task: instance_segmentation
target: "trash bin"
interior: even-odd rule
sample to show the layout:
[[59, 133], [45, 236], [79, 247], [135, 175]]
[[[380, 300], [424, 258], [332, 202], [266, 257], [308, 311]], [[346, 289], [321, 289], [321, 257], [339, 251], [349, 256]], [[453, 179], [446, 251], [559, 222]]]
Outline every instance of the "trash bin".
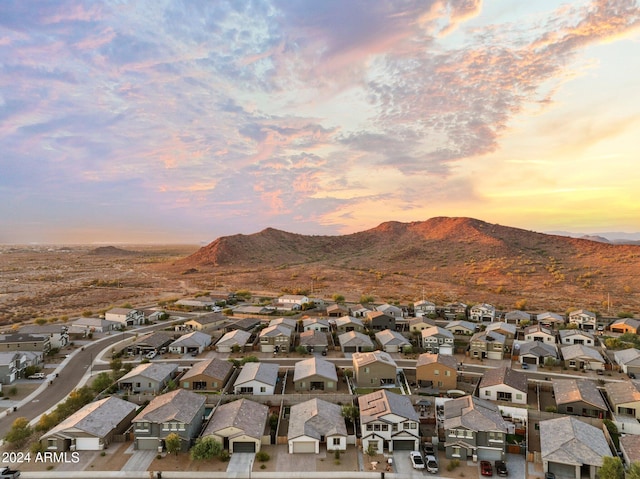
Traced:
[[157, 471], [156, 475], [157, 479], [162, 479], [162, 473], [161, 471]]

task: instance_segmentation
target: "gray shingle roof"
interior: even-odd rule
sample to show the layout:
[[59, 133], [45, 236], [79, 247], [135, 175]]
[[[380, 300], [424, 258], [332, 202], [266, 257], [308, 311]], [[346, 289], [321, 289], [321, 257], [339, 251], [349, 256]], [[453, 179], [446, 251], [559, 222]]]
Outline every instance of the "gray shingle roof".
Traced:
[[216, 346], [231, 346], [235, 345], [244, 346], [251, 337], [251, 333], [249, 332], [238, 329], [227, 333], [216, 343]]
[[233, 368], [233, 365], [228, 361], [217, 358], [204, 360], [197, 363], [184, 374], [181, 378], [181, 380], [187, 380], [191, 378], [202, 374], [217, 379], [223, 379], [228, 376]]
[[528, 389], [527, 378], [525, 374], [519, 371], [503, 366], [502, 367], [486, 370], [480, 382], [479, 388], [483, 388], [500, 385], [505, 385], [526, 393]]
[[400, 346], [405, 345], [410, 345], [411, 343], [403, 336], [399, 332], [388, 330], [383, 330], [375, 334], [376, 339], [384, 346], [389, 345], [396, 345]]
[[580, 466], [584, 464], [602, 466], [604, 456], [611, 456], [611, 452], [602, 430], [583, 422], [573, 416], [568, 416], [539, 422], [542, 457], [542, 460]]
[[213, 435], [222, 430], [232, 426], [241, 430], [233, 436], [245, 434], [250, 437], [257, 439], [261, 439], [264, 434], [266, 424], [269, 410], [268, 406], [244, 398], [223, 405], [217, 408], [201, 436]]
[[147, 378], [156, 381], [161, 381], [172, 375], [177, 369], [177, 364], [152, 362], [152, 363], [141, 364], [122, 377], [118, 382], [120, 383], [132, 378], [139, 376]]
[[569, 360], [579, 358], [586, 358], [600, 362], [604, 362], [604, 360], [600, 353], [596, 349], [580, 344], [575, 344], [573, 345], [565, 346], [561, 348], [562, 355], [565, 360]]
[[362, 423], [366, 423], [377, 420], [382, 417], [389, 414], [394, 414], [407, 419], [415, 421], [419, 421], [419, 417], [414, 408], [409, 397], [384, 390], [379, 390], [359, 397], [358, 401]]
[[200, 409], [204, 404], [206, 400], [205, 396], [183, 389], [178, 389], [171, 392], [158, 396], [151, 401], [148, 406], [135, 417], [133, 421], [138, 422], [165, 423], [163, 422], [174, 421], [188, 424], [193, 421]]
[[602, 396], [596, 386], [595, 382], [585, 379], [553, 379], [553, 389], [557, 405], [567, 404], [581, 401], [589, 404], [596, 408], [607, 411], [607, 406]]
[[339, 342], [342, 347], [347, 346], [354, 346], [369, 347], [373, 348], [373, 343], [369, 337], [365, 334], [354, 331], [350, 331], [342, 334], [338, 337]]
[[182, 336], [170, 344], [170, 347], [204, 347], [208, 346], [211, 342], [211, 336], [205, 333], [198, 331], [193, 332], [189, 333]]
[[435, 363], [439, 363], [452, 369], [457, 370], [458, 364], [457, 360], [454, 356], [428, 353], [424, 353], [419, 356], [416, 364], [416, 368], [419, 367]]
[[499, 411], [498, 407], [494, 404], [484, 400], [470, 396], [465, 396], [460, 398], [450, 400], [444, 403], [444, 428], [447, 430], [458, 427], [464, 427], [471, 430], [478, 431], [494, 431], [507, 432], [507, 426]]
[[537, 357], [550, 357], [557, 358], [557, 350], [555, 345], [541, 342], [542, 341], [528, 341], [530, 342], [519, 343], [518, 347], [520, 356], [525, 355], [533, 355]]
[[254, 380], [269, 385], [273, 386], [277, 383], [279, 364], [253, 362], [249, 362], [244, 365], [235, 382], [234, 385], [237, 386]]
[[295, 365], [293, 381], [296, 382], [311, 376], [320, 376], [332, 381], [337, 382], [337, 374], [335, 364], [317, 357], [314, 357], [306, 360], [298, 361]]
[[604, 387], [611, 402], [617, 405], [640, 401], [640, 382], [632, 380], [631, 381], [619, 382], [607, 382]]
[[327, 333], [319, 331], [314, 330], [311, 330], [300, 333], [299, 340], [299, 344], [302, 346], [327, 346], [328, 344]]
[[341, 407], [320, 399], [315, 398], [292, 406], [291, 410], [288, 434], [288, 439], [294, 439], [303, 435], [320, 440], [322, 436], [332, 436], [339, 435], [346, 436], [347, 434], [344, 418], [341, 413]]

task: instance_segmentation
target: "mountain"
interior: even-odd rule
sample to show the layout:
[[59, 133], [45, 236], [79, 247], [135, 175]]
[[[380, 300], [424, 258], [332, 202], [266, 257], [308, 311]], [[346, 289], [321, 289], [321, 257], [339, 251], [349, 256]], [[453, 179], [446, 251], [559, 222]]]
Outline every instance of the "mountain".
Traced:
[[[468, 302], [483, 301], [509, 308], [520, 298], [544, 310], [572, 305], [599, 310], [611, 297], [621, 309], [640, 307], [640, 290], [637, 286], [637, 273], [640, 269], [640, 246], [612, 244], [593, 240], [545, 234], [466, 218], [437, 217], [426, 221], [409, 223], [387, 222], [369, 230], [342, 236], [307, 236], [269, 228], [254, 234], [221, 237], [187, 257], [172, 264], [174, 268], [188, 272], [199, 287], [225, 286], [229, 289], [240, 287], [265, 293], [302, 291], [328, 296], [340, 292], [357, 300], [361, 294], [373, 294], [379, 300], [414, 301], [424, 295], [439, 302], [464, 298]], [[209, 281], [213, 274], [216, 282]]]

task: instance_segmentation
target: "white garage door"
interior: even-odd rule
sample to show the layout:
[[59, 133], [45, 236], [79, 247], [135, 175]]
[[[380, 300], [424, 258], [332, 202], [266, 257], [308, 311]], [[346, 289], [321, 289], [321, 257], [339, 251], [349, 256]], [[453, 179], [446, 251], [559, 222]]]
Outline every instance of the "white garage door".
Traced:
[[99, 450], [101, 449], [98, 438], [76, 438], [76, 450], [82, 451], [95, 450]]
[[315, 442], [309, 441], [297, 441], [293, 443], [293, 453], [315, 453]]
[[479, 448], [477, 451], [478, 460], [484, 460], [491, 461], [502, 460], [502, 450], [489, 449]]
[[264, 344], [265, 345], [261, 345], [261, 352], [270, 353], [274, 352], [274, 345]]
[[502, 359], [502, 354], [501, 352], [497, 352], [491, 351], [487, 353], [487, 358], [490, 359], [494, 359], [498, 360]]

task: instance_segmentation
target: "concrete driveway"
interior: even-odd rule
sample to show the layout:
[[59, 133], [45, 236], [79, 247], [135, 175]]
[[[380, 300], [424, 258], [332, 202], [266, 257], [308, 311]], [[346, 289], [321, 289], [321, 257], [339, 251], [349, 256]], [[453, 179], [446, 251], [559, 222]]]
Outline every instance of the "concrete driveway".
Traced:
[[227, 473], [236, 473], [244, 475], [240, 477], [248, 477], [251, 470], [253, 466], [255, 458], [255, 453], [239, 453], [237, 452], [232, 454], [227, 469]]

